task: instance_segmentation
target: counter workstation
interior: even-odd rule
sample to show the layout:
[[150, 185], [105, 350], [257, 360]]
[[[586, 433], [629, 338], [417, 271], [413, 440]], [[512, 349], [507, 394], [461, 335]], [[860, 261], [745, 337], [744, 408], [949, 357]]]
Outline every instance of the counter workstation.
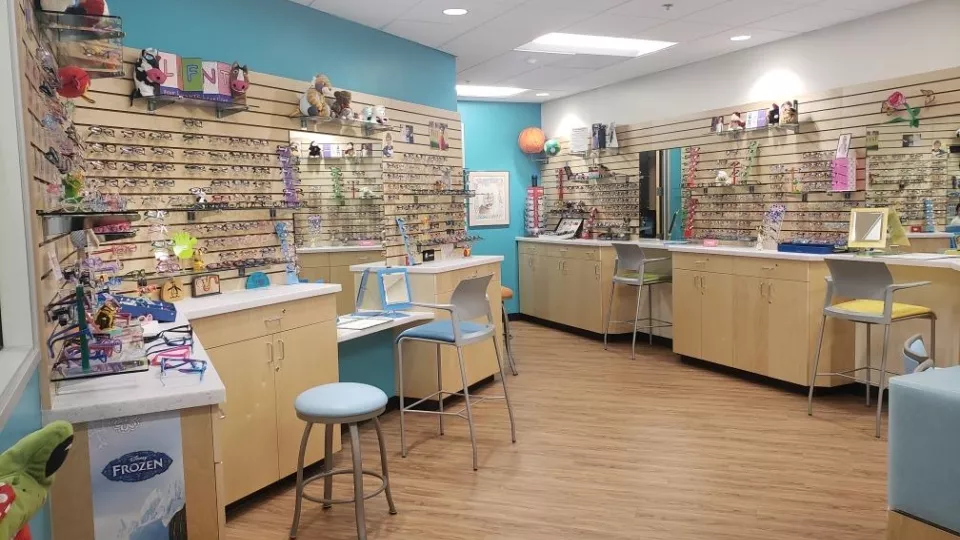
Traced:
[[[823, 255], [788, 253], [744, 247], [706, 247], [690, 244], [667, 244], [652, 239], [637, 242], [651, 258], [671, 256], [672, 284], [654, 287], [654, 317], [672, 322], [673, 326], [654, 333], [672, 338], [675, 353], [806, 386], [815, 354], [828, 273]], [[602, 330], [612, 279], [615, 252], [610, 242], [518, 237], [521, 312], [525, 315], [600, 334]], [[955, 365], [960, 357], [960, 338], [955, 331], [960, 320], [960, 259], [920, 253], [858, 259], [888, 263], [896, 282], [931, 280], [932, 285], [897, 293], [897, 301], [931, 307], [938, 315], [937, 361], [942, 365]], [[820, 371], [842, 371], [867, 364], [865, 332], [849, 323], [827, 319]], [[928, 322], [910, 321], [892, 326], [891, 344], [903, 343], [911, 334], [928, 334]], [[614, 319], [631, 319], [635, 310], [635, 292], [625, 287], [615, 303]], [[879, 368], [882, 333], [874, 332], [871, 364]], [[842, 379], [819, 378], [818, 386], [842, 385]], [[621, 325], [615, 332], [631, 332], [629, 325]], [[827, 257], [852, 258], [856, 255], [838, 255]]]

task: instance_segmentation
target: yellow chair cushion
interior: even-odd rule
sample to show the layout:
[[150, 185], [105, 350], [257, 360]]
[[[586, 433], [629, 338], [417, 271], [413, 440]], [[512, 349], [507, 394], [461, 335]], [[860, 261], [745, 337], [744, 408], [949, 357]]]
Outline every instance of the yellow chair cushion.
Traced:
[[[860, 299], [833, 305], [832, 308], [852, 313], [875, 316], [882, 316], [884, 309], [884, 302], [879, 300]], [[899, 303], [893, 303], [892, 308], [892, 319], [897, 319], [916, 316], [933, 312], [928, 307]]]
[[[651, 282], [657, 282], [663, 280], [664, 276], [658, 274], [648, 273], [643, 273], [643, 279], [644, 283]], [[639, 272], [633, 271], [626, 271], [626, 272], [617, 273], [616, 277], [631, 279], [637, 279], [640, 277]]]

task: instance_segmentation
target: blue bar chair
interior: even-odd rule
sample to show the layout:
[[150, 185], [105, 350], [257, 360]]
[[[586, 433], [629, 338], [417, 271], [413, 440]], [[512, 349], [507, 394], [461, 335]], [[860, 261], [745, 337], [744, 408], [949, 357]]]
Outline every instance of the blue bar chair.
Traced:
[[[487, 275], [461, 281], [453, 293], [450, 304], [436, 304], [412, 303], [413, 306], [449, 312], [450, 320], [437, 321], [409, 329], [401, 333], [397, 338], [401, 437], [402, 456], [406, 458], [405, 413], [433, 414], [438, 416], [440, 436], [444, 431], [443, 416], [456, 416], [467, 419], [473, 455], [473, 469], [478, 470], [477, 447], [471, 406], [488, 399], [501, 399], [505, 401], [510, 421], [512, 442], [517, 442], [513, 411], [508, 395], [501, 350], [497, 338], [497, 331], [486, 290], [493, 276]], [[436, 354], [438, 391], [409, 405], [405, 405], [403, 377], [403, 344], [408, 341], [417, 341], [436, 344]], [[484, 396], [477, 398], [470, 397], [462, 347], [486, 340], [492, 339], [503, 389], [503, 396]], [[462, 384], [462, 393], [443, 391], [440, 346], [451, 346], [456, 347]], [[443, 411], [443, 396], [459, 396], [464, 398], [464, 408], [456, 412]], [[439, 411], [415, 410], [419, 404], [437, 398]], [[470, 322], [485, 316], [485, 323]]]

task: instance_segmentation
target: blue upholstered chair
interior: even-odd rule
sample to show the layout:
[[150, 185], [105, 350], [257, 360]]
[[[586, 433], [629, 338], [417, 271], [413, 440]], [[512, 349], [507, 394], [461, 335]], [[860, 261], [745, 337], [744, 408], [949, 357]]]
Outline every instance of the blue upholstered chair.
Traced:
[[[297, 417], [306, 422], [300, 449], [297, 473], [295, 511], [289, 538], [296, 539], [303, 498], [322, 505], [325, 510], [333, 504], [354, 503], [358, 535], [359, 540], [366, 540], [364, 501], [385, 491], [390, 514], [397, 514], [391, 494], [385, 444], [378, 417], [384, 412], [388, 399], [383, 391], [373, 386], [357, 383], [333, 383], [315, 387], [300, 394], [295, 402]], [[358, 423], [367, 420], [373, 420], [378, 439], [381, 460], [382, 474], [362, 469]], [[325, 428], [325, 450], [322, 472], [304, 480], [304, 461], [310, 433], [314, 424], [323, 424]], [[353, 469], [333, 469], [333, 429], [336, 424], [348, 424], [353, 464]], [[332, 500], [332, 477], [338, 474], [352, 474], [354, 478], [354, 498]], [[324, 498], [315, 498], [304, 493], [305, 486], [319, 479], [324, 479]], [[371, 493], [365, 495], [363, 487], [363, 475], [378, 477], [383, 484]]]
[[[452, 295], [450, 304], [436, 304], [412, 303], [416, 307], [433, 309], [448, 312], [451, 319], [437, 321], [406, 330], [399, 335], [397, 341], [402, 456], [406, 458], [405, 413], [433, 414], [438, 416], [440, 434], [443, 435], [443, 416], [465, 417], [468, 423], [473, 455], [473, 469], [478, 470], [477, 448], [472, 411], [472, 405], [488, 399], [504, 399], [510, 420], [512, 441], [517, 442], [513, 413], [507, 390], [501, 351], [497, 338], [497, 332], [486, 291], [493, 276], [488, 275], [465, 280], [459, 283]], [[408, 341], [416, 341], [436, 344], [436, 356], [438, 391], [422, 398], [409, 405], [405, 405], [403, 377], [403, 344]], [[496, 355], [504, 396], [485, 396], [478, 398], [470, 398], [462, 347], [491, 339]], [[462, 393], [443, 391], [440, 349], [443, 345], [456, 347], [462, 384]], [[444, 396], [459, 396], [464, 398], [464, 408], [456, 412], [446, 412], [443, 408]], [[440, 407], [438, 411], [415, 410], [418, 405], [435, 397]], [[482, 323], [471, 321], [480, 318], [486, 318]]]

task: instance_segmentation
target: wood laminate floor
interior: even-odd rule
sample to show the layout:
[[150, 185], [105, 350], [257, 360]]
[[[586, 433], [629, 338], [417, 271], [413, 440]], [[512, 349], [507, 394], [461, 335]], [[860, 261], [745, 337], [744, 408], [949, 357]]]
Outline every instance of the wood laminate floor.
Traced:
[[[634, 362], [629, 357], [629, 344], [615, 344], [606, 352], [599, 342], [526, 323], [514, 323], [515, 348], [521, 375], [507, 378], [516, 411], [518, 443], [510, 444], [508, 419], [501, 401], [488, 401], [475, 408], [481, 470], [472, 471], [466, 422], [448, 418], [446, 436], [437, 436], [435, 416], [408, 415], [409, 457], [400, 458], [398, 412], [383, 416], [394, 496], [400, 514], [391, 516], [382, 495], [366, 502], [367, 529], [370, 539], [500, 539], [791, 540], [878, 540], [885, 530], [886, 442], [873, 438], [873, 411], [852, 395], [835, 395], [817, 399], [813, 418], [807, 417], [805, 396], [680, 362], [667, 348], [643, 346]], [[289, 482], [232, 510], [227, 522], [228, 540], [286, 539], [293, 511], [293, 488]], [[353, 505], [339, 505], [327, 511], [305, 502], [299, 539], [356, 539]], [[372, 427], [363, 426], [364, 467], [380, 469]], [[336, 478], [334, 497], [352, 494], [349, 477]], [[338, 456], [337, 465], [349, 463], [348, 444]], [[500, 385], [490, 386], [482, 392], [496, 393]], [[320, 483], [309, 489], [319, 496]]]

